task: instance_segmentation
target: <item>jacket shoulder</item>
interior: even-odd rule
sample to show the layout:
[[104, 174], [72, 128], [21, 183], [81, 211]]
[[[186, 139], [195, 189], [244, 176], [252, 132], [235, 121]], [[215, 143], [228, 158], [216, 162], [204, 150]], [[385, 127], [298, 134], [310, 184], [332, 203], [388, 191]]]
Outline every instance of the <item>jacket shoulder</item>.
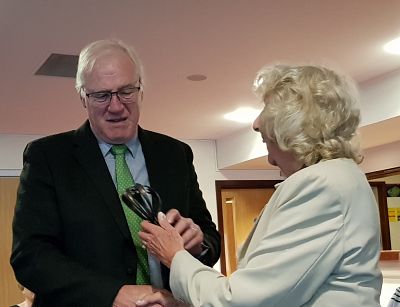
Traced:
[[173, 146], [180, 147], [186, 149], [191, 149], [189, 145], [177, 139], [167, 135], [153, 131], [147, 130], [140, 128], [139, 131], [139, 138], [142, 143], [155, 143], [159, 146]]
[[70, 147], [73, 143], [74, 133], [75, 135], [75, 129], [70, 131], [64, 132], [43, 137], [34, 140], [30, 142], [26, 145], [25, 151], [33, 151], [42, 149], [48, 151], [62, 151], [66, 149], [66, 147]]

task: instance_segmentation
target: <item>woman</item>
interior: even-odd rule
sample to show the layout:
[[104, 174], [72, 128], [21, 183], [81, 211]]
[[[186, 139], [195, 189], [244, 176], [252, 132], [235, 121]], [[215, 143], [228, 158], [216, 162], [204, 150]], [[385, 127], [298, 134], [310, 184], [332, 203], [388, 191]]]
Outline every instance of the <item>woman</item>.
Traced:
[[[357, 165], [362, 159], [354, 139], [360, 119], [360, 112], [352, 83], [336, 73], [325, 68], [313, 66], [292, 66], [276, 65], [260, 71], [254, 83], [254, 91], [265, 103], [264, 109], [252, 126], [259, 132], [268, 149], [268, 159], [271, 164], [278, 166], [287, 177], [278, 187], [263, 211], [239, 253], [239, 268], [229, 278], [202, 264], [185, 251], [181, 238], [166, 220], [164, 214], [159, 214], [160, 227], [144, 222], [140, 235], [145, 246], [171, 269], [170, 282], [173, 296], [193, 306], [368, 306], [378, 306], [382, 280], [381, 273], [377, 266], [380, 253], [380, 234], [377, 204], [364, 174]], [[143, 298], [138, 305], [174, 303], [170, 297], [156, 293]]]

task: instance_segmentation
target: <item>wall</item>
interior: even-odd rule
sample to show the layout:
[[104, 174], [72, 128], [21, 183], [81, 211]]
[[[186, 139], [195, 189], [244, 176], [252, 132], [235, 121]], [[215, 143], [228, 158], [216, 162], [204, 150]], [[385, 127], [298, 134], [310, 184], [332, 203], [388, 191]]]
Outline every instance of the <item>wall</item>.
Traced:
[[22, 154], [25, 147], [27, 143], [41, 136], [37, 135], [18, 135], [4, 134], [0, 134], [0, 176], [18, 176], [20, 171], [22, 167]]
[[360, 99], [362, 103], [361, 108], [361, 115], [362, 119], [361, 126], [367, 125], [384, 120], [395, 117], [400, 115], [400, 86], [399, 88], [400, 80], [400, 68], [391, 72], [369, 80], [360, 84]]
[[360, 165], [366, 174], [367, 173], [380, 170], [392, 168], [400, 166], [400, 141], [398, 141], [393, 143], [387, 144], [384, 146], [380, 146], [367, 149], [363, 152], [364, 156], [364, 160]]

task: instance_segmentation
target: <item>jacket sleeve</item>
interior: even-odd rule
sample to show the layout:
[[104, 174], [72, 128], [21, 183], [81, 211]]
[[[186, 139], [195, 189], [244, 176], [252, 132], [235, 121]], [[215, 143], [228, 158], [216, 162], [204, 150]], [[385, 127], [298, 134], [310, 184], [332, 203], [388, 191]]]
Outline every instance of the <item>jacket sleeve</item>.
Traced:
[[114, 298], [122, 284], [121, 282], [93, 271], [70, 258], [63, 250], [63, 228], [58, 206], [59, 206], [53, 175], [46, 158], [46, 152], [38, 141], [27, 146], [24, 152], [24, 160], [23, 169], [21, 174], [13, 223], [13, 239], [11, 261], [17, 280], [27, 288], [38, 294], [37, 298], [39, 306], [41, 295], [46, 298], [46, 305], [55, 306], [72, 306], [78, 301], [87, 306], [111, 306]]
[[189, 172], [189, 188], [188, 199], [187, 201], [190, 207], [190, 213], [189, 217], [198, 225], [199, 225], [204, 234], [204, 242], [209, 248], [208, 250], [199, 260], [206, 265], [212, 266], [219, 260], [221, 249], [221, 240], [219, 232], [217, 230], [210, 213], [207, 208], [198, 183], [197, 177], [193, 163], [193, 154], [191, 148], [185, 144], [186, 150], [186, 155]]

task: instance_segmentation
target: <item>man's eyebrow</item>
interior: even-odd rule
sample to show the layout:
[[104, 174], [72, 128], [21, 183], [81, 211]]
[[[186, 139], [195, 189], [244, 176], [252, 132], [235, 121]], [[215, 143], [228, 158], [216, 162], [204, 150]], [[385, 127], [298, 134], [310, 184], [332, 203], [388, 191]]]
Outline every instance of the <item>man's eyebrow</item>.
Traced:
[[[130, 88], [132, 88], [139, 87], [133, 84], [130, 83], [119, 87], [117, 90], [118, 91]], [[99, 90], [92, 90], [91, 93], [108, 92], [115, 92], [109, 89], [101, 89]]]
[[136, 88], [137, 86], [133, 84], [128, 84], [123, 86], [122, 86], [118, 88], [118, 92], [120, 90], [131, 88]]

